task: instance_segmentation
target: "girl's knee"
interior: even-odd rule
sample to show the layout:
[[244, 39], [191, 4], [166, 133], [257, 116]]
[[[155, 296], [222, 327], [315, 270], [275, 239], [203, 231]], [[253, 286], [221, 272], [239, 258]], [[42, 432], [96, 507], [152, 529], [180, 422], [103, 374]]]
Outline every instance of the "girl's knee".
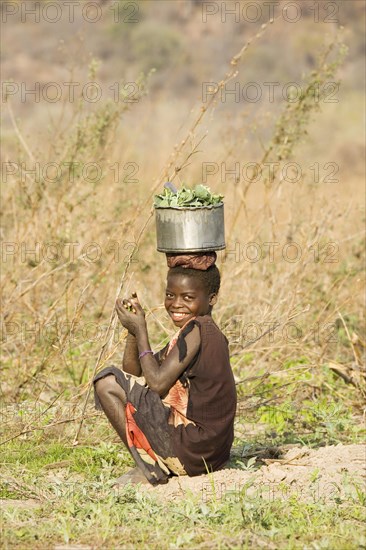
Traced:
[[116, 378], [113, 373], [106, 376], [98, 380], [94, 384], [95, 390], [98, 396], [98, 397], [109, 396], [115, 396], [125, 401], [126, 395], [122, 387], [117, 383]]
[[118, 385], [115, 377], [112, 373], [98, 380], [94, 383], [95, 390], [98, 395], [109, 393], [115, 389]]

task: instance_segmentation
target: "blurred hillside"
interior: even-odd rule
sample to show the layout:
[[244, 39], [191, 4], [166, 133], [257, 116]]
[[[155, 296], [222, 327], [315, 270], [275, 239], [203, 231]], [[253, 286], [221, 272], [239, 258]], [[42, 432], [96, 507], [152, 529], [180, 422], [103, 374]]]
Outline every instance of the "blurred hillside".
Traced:
[[[14, 113], [21, 119], [21, 126], [35, 144], [41, 144], [48, 128], [58, 124], [59, 117], [71, 116], [77, 100], [70, 102], [70, 88], [62, 84], [74, 81], [76, 99], [85, 84], [91, 80], [88, 67], [93, 59], [98, 61], [97, 81], [103, 89], [102, 100], [115, 97], [118, 83], [135, 83], [140, 73], [155, 70], [149, 82], [149, 96], [137, 107], [139, 124], [127, 118], [121, 129], [121, 139], [132, 137], [139, 151], [163, 162], [161, 155], [187, 118], [192, 107], [201, 101], [205, 83], [221, 81], [226, 71], [231, 57], [238, 52], [246, 41], [255, 35], [271, 14], [268, 3], [248, 1], [219, 3], [194, 0], [117, 2], [110, 0], [99, 1], [100, 13], [92, 9], [86, 12], [76, 6], [72, 13], [64, 6], [59, 15], [53, 8], [43, 11], [48, 2], [41, 1], [38, 16], [31, 13], [35, 2], [18, 2], [19, 9], [14, 15], [8, 13], [5, 2], [0, 5], [4, 18], [1, 60], [3, 81], [14, 80], [19, 86], [19, 91], [11, 96]], [[364, 2], [356, 0], [331, 2], [303, 0], [297, 3], [298, 13], [289, 10], [286, 20], [280, 13], [289, 2], [280, 2], [273, 13], [280, 18], [247, 52], [239, 68], [239, 74], [227, 90], [239, 85], [240, 98], [228, 94], [217, 106], [214, 119], [210, 123], [213, 142], [223, 139], [219, 128], [229, 118], [236, 132], [244, 116], [249, 125], [262, 123], [268, 126], [268, 120], [278, 113], [288, 83], [294, 82], [301, 86], [303, 76], [314, 68], [323, 44], [330, 41], [339, 27], [344, 25], [344, 39], [350, 52], [339, 75], [342, 83], [335, 103], [325, 104], [319, 131], [326, 126], [330, 134], [322, 136], [314, 151], [326, 150], [333, 159], [340, 157], [357, 170], [361, 153], [364, 73]], [[8, 114], [4, 108], [3, 129], [6, 144], [13, 145]], [[241, 137], [249, 154], [255, 154], [248, 130]], [[61, 85], [60, 99], [54, 100], [58, 91], [48, 85], [53, 82]], [[259, 86], [261, 96], [255, 101], [256, 88], [246, 88], [252, 82]], [[269, 102], [269, 83], [274, 83], [274, 102]], [[39, 82], [38, 96], [25, 92], [34, 89]], [[132, 95], [135, 89], [132, 84], [127, 93]], [[349, 130], [338, 130], [346, 125]]]

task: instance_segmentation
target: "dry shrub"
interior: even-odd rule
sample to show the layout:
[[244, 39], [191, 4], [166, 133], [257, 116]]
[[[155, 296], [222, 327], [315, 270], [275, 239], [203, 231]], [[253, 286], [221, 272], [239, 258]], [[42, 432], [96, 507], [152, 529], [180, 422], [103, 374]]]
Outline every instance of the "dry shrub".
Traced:
[[[112, 312], [117, 289], [122, 282], [122, 295], [136, 289], [147, 310], [152, 342], [157, 348], [172, 334], [161, 304], [166, 268], [162, 256], [156, 253], [153, 223], [150, 210], [152, 193], [168, 178], [187, 182], [200, 180], [197, 154], [202, 148], [206, 159], [224, 158], [228, 168], [239, 158], [244, 164], [254, 159], [243, 154], [242, 141], [246, 136], [249, 141], [247, 120], [221, 131], [221, 143], [204, 141], [203, 116], [217, 105], [217, 97], [196, 113], [187, 134], [182, 131], [172, 155], [163, 169], [158, 158], [138, 185], [132, 181], [137, 167], [130, 161], [132, 145], [126, 142], [128, 131], [122, 126], [131, 122], [136, 104], [104, 102], [86, 110], [78, 103], [69, 124], [62, 124], [53, 139], [36, 148], [24, 139], [13, 116], [14, 128], [19, 137], [18, 162], [56, 163], [63, 169], [47, 177], [22, 171], [9, 178], [3, 190], [2, 230], [7, 252], [2, 274], [3, 396], [7, 401], [33, 399], [49, 403], [62, 392], [78, 401], [88, 387], [98, 354], [97, 369], [112, 359], [119, 362], [125, 333], [114, 323]], [[223, 281], [220, 300], [214, 316], [230, 340], [235, 375], [242, 381], [258, 376], [260, 384], [270, 372], [284, 370], [284, 386], [305, 371], [312, 375], [331, 362], [361, 370], [363, 347], [361, 335], [363, 316], [360, 303], [362, 247], [360, 224], [349, 217], [348, 205], [343, 194], [321, 181], [316, 183], [304, 172], [297, 181], [291, 169], [284, 178], [283, 166], [298, 159], [296, 152], [304, 140], [313, 115], [321, 103], [314, 98], [315, 84], [322, 85], [335, 75], [344, 53], [342, 46], [336, 42], [325, 51], [317, 67], [304, 83], [301, 100], [285, 106], [256, 160], [263, 174], [260, 178], [255, 171], [244, 180], [219, 183], [220, 172], [208, 184], [226, 194], [227, 251], [218, 255]], [[223, 81], [230, 79], [241, 57], [242, 51]], [[139, 98], [146, 93], [145, 79], [141, 76]], [[115, 162], [125, 170], [116, 177]], [[88, 162], [92, 168], [86, 175], [83, 169]], [[269, 162], [273, 168], [269, 178], [266, 168]], [[259, 138], [261, 122], [253, 135]], [[123, 147], [118, 141], [124, 135]], [[291, 361], [291, 369], [283, 369]]]

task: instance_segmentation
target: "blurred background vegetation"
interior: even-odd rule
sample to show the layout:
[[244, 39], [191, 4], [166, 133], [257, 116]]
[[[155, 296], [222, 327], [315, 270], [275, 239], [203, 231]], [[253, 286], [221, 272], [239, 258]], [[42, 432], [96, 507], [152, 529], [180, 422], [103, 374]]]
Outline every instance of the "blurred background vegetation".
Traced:
[[[192, 503], [164, 509], [133, 492], [114, 498], [107, 484], [132, 462], [105, 418], [96, 412], [88, 392], [94, 371], [111, 362], [120, 364], [126, 333], [111, 320], [118, 289], [123, 297], [136, 289], [146, 310], [152, 346], [159, 350], [173, 333], [163, 307], [166, 270], [165, 257], [157, 252], [152, 207], [153, 194], [170, 178], [176, 185], [206, 183], [214, 192], [224, 194], [227, 252], [217, 255], [223, 283], [213, 316], [228, 338], [239, 398], [232, 466], [241, 467], [264, 446], [293, 444], [317, 446], [363, 441], [364, 432], [365, 375], [364, 242], [364, 1], [297, 1], [302, 13], [298, 21], [289, 24], [280, 12], [288, 2], [277, 2], [275, 22], [264, 27], [268, 19], [267, 2], [141, 1], [99, 0], [88, 12], [89, 20], [101, 13], [93, 24], [81, 13], [87, 2], [77, 2], [72, 23], [65, 8], [56, 24], [46, 20], [41, 12], [55, 2], [2, 2], [2, 183], [1, 362], [2, 498], [10, 500], [5, 512], [8, 547], [42, 548], [60, 541], [85, 542], [105, 549], [107, 544], [141, 545], [156, 538], [157, 549], [165, 539], [209, 548], [219, 539], [224, 547], [259, 547], [255, 528], [275, 542], [263, 547], [299, 547], [346, 548], [365, 547], [359, 528], [359, 507], [317, 505], [310, 514], [301, 505], [255, 502], [249, 528], [240, 506], [214, 502], [213, 510]], [[207, 83], [220, 83], [231, 68], [226, 91], [256, 83], [263, 95], [255, 102], [218, 93], [210, 103], [201, 97]], [[66, 490], [68, 482], [76, 489], [72, 499], [65, 493], [50, 507], [49, 486]], [[267, 514], [285, 518], [286, 526], [268, 531], [270, 523], [259, 520]], [[287, 101], [282, 93], [291, 82], [302, 89], [298, 101]], [[239, 18], [223, 14], [223, 7], [240, 6]], [[102, 498], [87, 489], [91, 481], [107, 493]], [[238, 64], [229, 61], [250, 41]], [[256, 162], [263, 175], [244, 169]], [[32, 497], [38, 498], [39, 510], [27, 506]], [[38, 23], [26, 10], [41, 10]], [[269, 178], [266, 163], [279, 163]], [[72, 446], [83, 418], [84, 422], [77, 446]], [[253, 4], [260, 8], [258, 22], [253, 20]], [[275, 86], [273, 102], [269, 100], [269, 82]], [[25, 499], [26, 510], [10, 505]], [[300, 535], [298, 511], [305, 517]], [[50, 20], [57, 15], [53, 6], [47, 14]], [[97, 89], [99, 101], [90, 100]], [[183, 524], [184, 537], [176, 536]], [[208, 8], [218, 13], [205, 16]], [[52, 100], [60, 89], [60, 100]]]
[[[107, 331], [117, 289], [124, 276], [122, 295], [136, 289], [147, 308], [153, 345], [162, 345], [171, 333], [162, 306], [166, 270], [164, 257], [156, 252], [153, 219], [148, 217], [153, 191], [171, 176], [177, 185], [203, 183], [225, 195], [228, 255], [218, 254], [223, 280], [221, 299], [214, 313], [229, 337], [240, 397], [256, 411], [268, 399], [300, 402], [329, 394], [330, 402], [343, 400], [338, 383], [361, 415], [358, 396], [364, 396], [362, 371], [364, 316], [362, 301], [363, 226], [365, 218], [363, 196], [364, 98], [363, 45], [364, 3], [301, 1], [301, 18], [290, 24], [279, 14], [287, 2], [278, 2], [276, 22], [260, 29], [268, 20], [268, 9], [259, 1], [260, 16], [254, 24], [242, 15], [250, 3], [242, 1], [238, 18], [219, 12], [206, 17], [207, 3], [195, 0], [114, 2], [99, 1], [101, 17], [93, 24], [83, 17], [81, 6], [75, 10], [72, 24], [65, 9], [57, 24], [22, 12], [25, 2], [11, 3], [19, 8], [15, 15], [5, 17], [1, 52], [3, 93], [12, 81], [19, 91], [2, 98], [3, 168], [2, 236], [5, 242], [2, 282], [3, 310], [2, 324], [3, 362], [6, 375], [2, 388], [5, 403], [36, 398], [36, 403], [48, 403], [61, 394], [77, 404], [82, 400]], [[237, 66], [239, 72], [226, 84], [229, 91], [239, 82], [240, 91], [252, 81], [262, 88], [262, 97], [256, 102], [218, 94], [210, 109], [201, 96], [205, 83], [222, 81], [233, 56], [258, 33]], [[246, 162], [292, 161], [301, 168], [301, 178], [293, 184], [279, 169], [272, 181], [241, 176]], [[254, 342], [247, 323], [263, 327], [266, 322], [280, 323], [279, 339]], [[328, 92], [315, 102], [308, 85], [335, 83], [333, 102], [327, 101]], [[286, 102], [281, 91], [292, 81], [302, 88], [301, 102]], [[96, 82], [102, 94], [98, 101], [87, 101], [81, 92], [89, 82]], [[286, 260], [282, 250], [294, 241], [302, 251], [299, 261]], [[245, 251], [250, 242], [257, 243], [264, 255], [259, 262], [250, 261]], [[282, 328], [295, 317], [301, 336], [289, 338]], [[55, 83], [63, 90], [59, 101], [49, 100], [55, 95], [49, 83]], [[204, 163], [216, 163], [216, 173], [205, 178]], [[278, 243], [274, 259], [270, 259], [267, 242]], [[268, 82], [276, 83], [273, 101], [268, 97]], [[202, 111], [206, 115], [193, 131], [191, 124]], [[240, 178], [225, 172], [239, 163]], [[117, 330], [113, 343], [123, 342], [124, 333]], [[118, 362], [124, 345], [113, 348]], [[287, 390], [279, 395], [273, 390], [283, 383]], [[70, 82], [75, 87], [75, 100], [70, 100]], [[84, 171], [86, 163], [92, 163], [91, 172]], [[334, 170], [337, 181], [328, 180]], [[328, 58], [322, 57], [332, 43]], [[27, 10], [37, 5], [29, 0]]]

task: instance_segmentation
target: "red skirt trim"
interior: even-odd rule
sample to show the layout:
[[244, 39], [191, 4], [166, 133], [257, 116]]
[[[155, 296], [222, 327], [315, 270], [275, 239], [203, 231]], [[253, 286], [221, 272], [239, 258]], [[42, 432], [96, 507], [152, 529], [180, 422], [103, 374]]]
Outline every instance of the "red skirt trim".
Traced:
[[158, 461], [157, 457], [152, 449], [150, 444], [146, 437], [137, 424], [133, 416], [137, 409], [129, 402], [127, 402], [125, 411], [126, 417], [126, 430], [127, 442], [130, 448], [134, 447], [137, 449], [142, 449], [156, 462]]

